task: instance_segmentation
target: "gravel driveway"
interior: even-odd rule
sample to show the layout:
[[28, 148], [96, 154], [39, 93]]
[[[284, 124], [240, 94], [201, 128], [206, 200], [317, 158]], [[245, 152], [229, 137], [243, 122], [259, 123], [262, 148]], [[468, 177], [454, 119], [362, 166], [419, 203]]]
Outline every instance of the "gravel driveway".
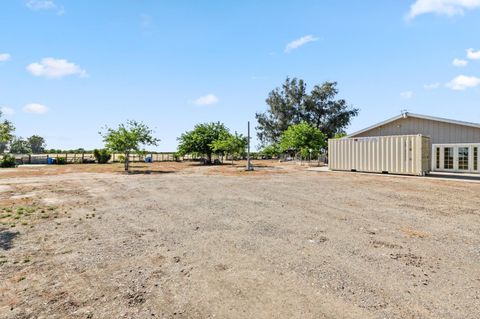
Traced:
[[1, 180], [0, 209], [0, 318], [460, 318], [480, 318], [480, 184], [451, 181], [378, 175], [310, 171], [293, 165], [263, 167], [255, 174], [242, 174], [239, 168], [226, 173], [214, 167], [198, 167], [128, 175], [114, 173], [74, 172], [43, 176], [10, 177]]

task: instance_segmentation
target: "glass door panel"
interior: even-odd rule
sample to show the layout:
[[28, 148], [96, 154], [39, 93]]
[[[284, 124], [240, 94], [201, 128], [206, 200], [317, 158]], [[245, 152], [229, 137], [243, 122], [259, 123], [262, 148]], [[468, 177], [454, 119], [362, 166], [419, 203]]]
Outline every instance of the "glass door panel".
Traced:
[[444, 150], [444, 169], [447, 169], [452, 170], [454, 167], [454, 151], [453, 147], [445, 147]]
[[435, 158], [436, 163], [435, 165], [436, 169], [440, 169], [441, 168], [440, 165], [440, 159], [441, 151], [440, 147], [436, 147], [435, 153], [436, 159]]
[[469, 147], [459, 147], [458, 150], [458, 169], [461, 170], [469, 170]]
[[478, 155], [478, 149], [479, 149], [478, 147], [474, 147], [473, 150], [473, 169], [474, 171], [478, 171], [479, 160]]

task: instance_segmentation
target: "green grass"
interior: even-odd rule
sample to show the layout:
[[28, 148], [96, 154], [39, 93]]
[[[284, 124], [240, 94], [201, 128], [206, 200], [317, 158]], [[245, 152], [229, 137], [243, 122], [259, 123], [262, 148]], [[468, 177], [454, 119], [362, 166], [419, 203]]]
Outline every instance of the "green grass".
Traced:
[[[33, 221], [39, 218], [41, 219], [58, 218], [57, 206], [47, 206], [41, 207], [36, 202], [31, 205], [15, 205], [8, 207], [0, 207], [0, 225], [4, 225], [13, 228], [19, 226], [19, 225], [26, 226], [30, 225]], [[53, 214], [49, 214], [46, 212], [52, 212]]]

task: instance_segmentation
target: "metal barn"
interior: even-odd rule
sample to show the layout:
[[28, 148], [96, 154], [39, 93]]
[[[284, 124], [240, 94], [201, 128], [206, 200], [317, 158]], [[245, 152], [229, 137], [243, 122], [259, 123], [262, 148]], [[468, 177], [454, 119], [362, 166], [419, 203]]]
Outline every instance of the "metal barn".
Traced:
[[[454, 120], [405, 112], [400, 115], [351, 134], [347, 138], [354, 139], [393, 136], [421, 135], [430, 139], [429, 165], [432, 171], [436, 171], [468, 173], [480, 173], [480, 160], [479, 156], [480, 146], [480, 124]], [[329, 150], [331, 158], [332, 153]]]

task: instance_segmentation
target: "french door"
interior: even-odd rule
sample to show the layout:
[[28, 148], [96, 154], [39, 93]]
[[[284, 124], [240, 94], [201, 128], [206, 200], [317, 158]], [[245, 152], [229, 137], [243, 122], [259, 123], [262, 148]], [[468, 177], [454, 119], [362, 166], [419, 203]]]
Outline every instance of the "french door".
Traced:
[[480, 144], [433, 144], [432, 163], [433, 171], [459, 172], [472, 173], [480, 173], [480, 159], [479, 155], [480, 149]]

